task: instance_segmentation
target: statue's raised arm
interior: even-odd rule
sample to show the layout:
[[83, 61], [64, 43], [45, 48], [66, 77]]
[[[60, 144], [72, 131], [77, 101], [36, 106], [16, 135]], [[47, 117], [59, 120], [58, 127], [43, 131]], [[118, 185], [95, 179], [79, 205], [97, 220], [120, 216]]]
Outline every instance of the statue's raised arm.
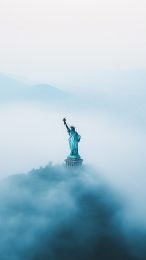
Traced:
[[69, 130], [70, 132], [70, 129], [67, 124], [66, 122], [66, 118], [63, 118], [64, 125], [66, 126], [68, 132]]

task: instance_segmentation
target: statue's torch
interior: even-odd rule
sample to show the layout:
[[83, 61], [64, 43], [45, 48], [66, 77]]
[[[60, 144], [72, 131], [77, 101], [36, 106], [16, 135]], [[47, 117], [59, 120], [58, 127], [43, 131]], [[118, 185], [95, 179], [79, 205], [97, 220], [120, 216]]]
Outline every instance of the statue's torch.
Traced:
[[64, 125], [66, 125], [66, 118], [63, 118]]

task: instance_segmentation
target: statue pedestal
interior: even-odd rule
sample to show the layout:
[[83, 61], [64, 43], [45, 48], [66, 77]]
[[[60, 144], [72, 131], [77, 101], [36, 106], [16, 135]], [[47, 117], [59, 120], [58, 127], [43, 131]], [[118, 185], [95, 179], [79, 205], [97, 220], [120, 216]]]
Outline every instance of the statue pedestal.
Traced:
[[66, 160], [65, 158], [66, 166], [69, 167], [77, 167], [82, 165], [83, 161], [84, 160], [80, 158], [78, 159], [73, 159], [67, 158]]

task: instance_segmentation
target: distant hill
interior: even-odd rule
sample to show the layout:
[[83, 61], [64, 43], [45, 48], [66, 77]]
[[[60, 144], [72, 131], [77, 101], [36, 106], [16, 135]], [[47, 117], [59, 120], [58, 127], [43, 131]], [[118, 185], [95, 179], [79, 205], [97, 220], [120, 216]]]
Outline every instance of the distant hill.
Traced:
[[96, 78], [91, 79], [91, 90], [85, 87], [83, 92], [83, 89], [72, 93], [64, 91], [54, 87], [47, 84], [41, 84], [31, 85], [20, 80], [6, 75], [0, 74], [0, 103], [5, 102], [26, 102], [39, 102], [42, 104], [53, 105], [56, 109], [56, 106], [61, 104], [68, 110], [79, 111], [79, 110], [85, 113], [85, 110], [92, 113], [103, 112], [109, 115], [109, 114], [125, 120], [125, 119], [129, 122], [133, 122], [139, 125], [146, 125], [145, 115], [146, 107], [146, 93], [145, 89], [146, 75], [145, 71], [126, 71], [118, 70], [120, 71], [98, 70], [97, 73]]
[[43, 101], [60, 100], [64, 99], [68, 97], [67, 93], [59, 89], [54, 87], [47, 84], [45, 84], [29, 85], [5, 75], [1, 74], [0, 75], [0, 102], [11, 101]]

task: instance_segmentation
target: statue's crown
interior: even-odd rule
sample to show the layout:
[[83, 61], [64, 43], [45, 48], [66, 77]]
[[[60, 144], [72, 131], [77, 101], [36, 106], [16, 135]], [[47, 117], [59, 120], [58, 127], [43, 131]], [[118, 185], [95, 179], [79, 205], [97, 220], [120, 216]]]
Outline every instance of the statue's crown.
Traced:
[[71, 126], [73, 125], [69, 126], [75, 130], [75, 126]]

